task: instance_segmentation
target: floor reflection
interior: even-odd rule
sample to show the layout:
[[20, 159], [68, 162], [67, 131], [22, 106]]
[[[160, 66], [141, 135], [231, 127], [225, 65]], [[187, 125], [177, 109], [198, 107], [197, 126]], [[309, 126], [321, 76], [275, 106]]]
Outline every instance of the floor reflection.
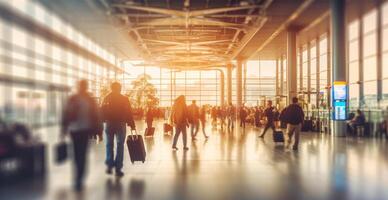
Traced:
[[[208, 126], [206, 130], [210, 138], [206, 140], [201, 134], [196, 141], [189, 140], [190, 151], [171, 151], [171, 137], [163, 134], [163, 121], [155, 123], [156, 128], [154, 137], [144, 138], [147, 152], [147, 159], [145, 163], [138, 162], [134, 164], [130, 163], [126, 150], [124, 168], [125, 176], [119, 179], [105, 174], [104, 157], [105, 148], [103, 144], [92, 145], [91, 150], [88, 176], [85, 189], [82, 193], [74, 193], [72, 189], [71, 162], [58, 166], [54, 165], [51, 159], [48, 163], [49, 173], [44, 181], [27, 181], [16, 184], [3, 184], [0, 188], [0, 199], [57, 199], [61, 200], [78, 199], [90, 199], [94, 200], [107, 199], [141, 199], [184, 200], [213, 199], [219, 200], [232, 199], [347, 199], [388, 199], [388, 192], [385, 188], [388, 184], [388, 161], [387, 156], [388, 146], [385, 140], [353, 138], [337, 138], [333, 140], [330, 136], [303, 132], [299, 152], [285, 149], [283, 145], [273, 144], [272, 134], [267, 134], [265, 139], [257, 139], [258, 133], [262, 130], [248, 126], [244, 129], [237, 127], [232, 131], [225, 128]], [[47, 138], [50, 150], [57, 138], [51, 134], [41, 138]], [[142, 122], [138, 122], [137, 128], [142, 131]], [[52, 158], [51, 151], [48, 158]]]

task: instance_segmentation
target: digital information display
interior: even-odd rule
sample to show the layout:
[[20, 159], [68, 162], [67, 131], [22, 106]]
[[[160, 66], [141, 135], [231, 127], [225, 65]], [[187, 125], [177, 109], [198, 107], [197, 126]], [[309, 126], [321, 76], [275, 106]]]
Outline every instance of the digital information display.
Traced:
[[347, 89], [346, 82], [341, 82], [343, 81], [339, 82], [334, 82], [332, 89], [333, 99], [333, 116], [334, 120], [346, 120], [347, 118]]

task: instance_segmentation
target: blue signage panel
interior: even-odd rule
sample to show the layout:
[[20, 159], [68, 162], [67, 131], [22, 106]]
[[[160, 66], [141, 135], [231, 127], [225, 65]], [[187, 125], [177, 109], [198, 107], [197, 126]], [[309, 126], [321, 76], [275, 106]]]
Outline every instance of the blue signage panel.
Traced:
[[333, 101], [333, 119], [336, 120], [346, 120], [347, 118], [347, 98], [348, 94], [347, 89], [346, 82], [334, 82], [332, 89]]

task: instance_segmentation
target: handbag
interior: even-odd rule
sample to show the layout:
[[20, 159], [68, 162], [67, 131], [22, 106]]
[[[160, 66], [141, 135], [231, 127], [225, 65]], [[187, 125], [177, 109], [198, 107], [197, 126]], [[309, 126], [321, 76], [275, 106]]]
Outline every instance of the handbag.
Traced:
[[57, 164], [61, 164], [68, 159], [68, 144], [65, 142], [62, 142], [58, 143], [55, 147], [55, 154], [56, 152], [55, 160]]

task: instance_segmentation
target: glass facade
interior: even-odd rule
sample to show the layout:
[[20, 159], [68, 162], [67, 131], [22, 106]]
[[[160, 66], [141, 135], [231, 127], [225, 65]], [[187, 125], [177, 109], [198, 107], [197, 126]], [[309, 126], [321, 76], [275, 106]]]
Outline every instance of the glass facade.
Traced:
[[[34, 127], [57, 123], [62, 109], [62, 105], [70, 90], [80, 78], [89, 80], [91, 91], [98, 97], [101, 85], [111, 78], [107, 73], [115, 72], [118, 68], [112, 68], [115, 59], [112, 55], [45, 8], [35, 1], [25, 0], [18, 1], [0, 1], [0, 5], [5, 7], [17, 15], [31, 21], [52, 35], [43, 35], [39, 34], [27, 26], [14, 21], [10, 18], [0, 18], [0, 117], [5, 120], [22, 122]], [[89, 53], [86, 55], [81, 55], [72, 48], [68, 44], [54, 40], [53, 38], [64, 38], [63, 41], [67, 41]]]
[[382, 40], [382, 96], [384, 104], [386, 107], [388, 104], [388, 2], [384, 3], [381, 9], [382, 18], [381, 22]]
[[[124, 83], [125, 87], [123, 88], [124, 92], [129, 92], [132, 88], [132, 82], [140, 75], [147, 74], [152, 78], [148, 81], [154, 86], [157, 91], [157, 96], [159, 99], [159, 105], [164, 107], [171, 106], [174, 100], [180, 95], [186, 95], [187, 104], [193, 100], [197, 101], [198, 105], [203, 105], [207, 104], [214, 105], [220, 105], [221, 88], [220, 83], [220, 70], [196, 71], [181, 71], [156, 67], [136, 67], [136, 63], [141, 61], [135, 61], [123, 63], [124, 69], [132, 73], [124, 75]], [[226, 82], [226, 76], [224, 81]], [[225, 85], [225, 91], [226, 89], [226, 84]], [[226, 91], [225, 96], [226, 98]]]

